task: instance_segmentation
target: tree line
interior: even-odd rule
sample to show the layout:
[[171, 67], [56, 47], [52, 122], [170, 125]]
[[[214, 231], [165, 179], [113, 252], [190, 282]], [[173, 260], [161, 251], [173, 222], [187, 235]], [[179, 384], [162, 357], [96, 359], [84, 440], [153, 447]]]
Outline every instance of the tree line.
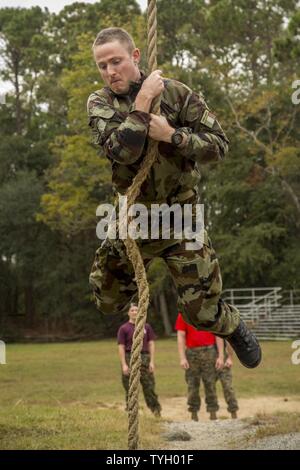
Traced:
[[[92, 58], [91, 45], [98, 31], [111, 25], [124, 27], [131, 33], [142, 52], [142, 69], [146, 70], [146, 17], [135, 0], [102, 0], [93, 4], [74, 2], [55, 14], [39, 8], [0, 8], [0, 78], [11, 85], [4, 104], [0, 105], [0, 335], [9, 338], [59, 333], [66, 337], [113, 334], [123, 317], [102, 318], [93, 304], [88, 278], [95, 251], [99, 244], [95, 231], [97, 222], [95, 211], [99, 203], [112, 201], [110, 166], [104, 155], [92, 145], [87, 123], [86, 102], [90, 93], [104, 86]], [[298, 246], [300, 222], [300, 151], [299, 140], [300, 106], [292, 102], [293, 84], [300, 76], [300, 13], [295, 0], [189, 0], [171, 0], [158, 0], [158, 63], [164, 75], [180, 80], [204, 96], [209, 106], [218, 117], [230, 141], [230, 151], [223, 163], [200, 167], [202, 177], [200, 185], [201, 202], [205, 204], [206, 222], [221, 264], [224, 287], [279, 286], [293, 290], [299, 286], [300, 256]], [[176, 315], [176, 292], [163, 261], [155, 259], [148, 272], [151, 292], [150, 320], [158, 332], [170, 334]]]

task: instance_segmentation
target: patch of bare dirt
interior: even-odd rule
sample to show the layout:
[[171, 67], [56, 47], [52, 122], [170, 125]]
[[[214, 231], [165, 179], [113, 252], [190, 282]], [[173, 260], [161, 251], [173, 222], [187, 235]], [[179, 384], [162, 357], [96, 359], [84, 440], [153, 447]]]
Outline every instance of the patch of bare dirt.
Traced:
[[[187, 411], [186, 397], [177, 397], [162, 401], [162, 417], [167, 420], [164, 426], [164, 433], [165, 449], [186, 450], [205, 450], [256, 449], [269, 450], [273, 449], [292, 450], [300, 450], [300, 432], [266, 437], [259, 439], [254, 438], [257, 428], [248, 418], [252, 418], [258, 414], [272, 414], [278, 412], [300, 412], [300, 400], [296, 397], [262, 397], [239, 399], [238, 419], [233, 420], [228, 412], [224, 400], [219, 400], [220, 408], [217, 421], [210, 421], [204, 405], [199, 414], [199, 422], [191, 421], [190, 415]], [[189, 440], [181, 440], [180, 435], [190, 436]]]
[[[270, 414], [278, 412], [300, 412], [300, 398], [293, 396], [276, 397], [274, 396], [262, 396], [264, 397], [244, 398], [239, 398], [238, 401], [239, 406], [238, 417], [240, 419], [253, 417], [257, 414]], [[161, 401], [162, 407], [162, 415], [164, 419], [180, 422], [190, 420], [190, 415], [187, 410], [186, 397], [174, 397]], [[223, 399], [218, 399], [220, 408], [217, 414], [219, 419], [225, 419], [227, 418], [231, 420], [230, 415], [227, 410], [227, 405]], [[205, 404], [203, 401], [199, 415], [199, 421], [209, 421], [209, 415], [205, 409]]]

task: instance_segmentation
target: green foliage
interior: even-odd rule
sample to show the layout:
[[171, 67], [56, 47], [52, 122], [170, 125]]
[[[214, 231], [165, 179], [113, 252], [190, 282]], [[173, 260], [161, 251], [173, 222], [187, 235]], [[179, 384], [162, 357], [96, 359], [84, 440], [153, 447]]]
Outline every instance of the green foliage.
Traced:
[[18, 66], [19, 72], [26, 73], [27, 70], [33, 68], [38, 72], [46, 66], [47, 62], [47, 56], [43, 53], [41, 45], [46, 46], [45, 39], [42, 34], [44, 26], [49, 14], [47, 10], [42, 11], [40, 7], [34, 7], [30, 9], [0, 8], [0, 35], [3, 41], [1, 49], [2, 49], [3, 57], [9, 67], [5, 70], [1, 69], [1, 74], [4, 79], [13, 79], [9, 66]]

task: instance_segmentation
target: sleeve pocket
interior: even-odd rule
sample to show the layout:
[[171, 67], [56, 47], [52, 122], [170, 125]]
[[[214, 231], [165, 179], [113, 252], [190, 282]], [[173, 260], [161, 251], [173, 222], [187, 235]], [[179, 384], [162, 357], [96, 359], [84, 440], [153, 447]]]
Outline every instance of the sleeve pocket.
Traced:
[[93, 117], [101, 117], [105, 119], [111, 119], [114, 115], [116, 112], [114, 109], [108, 106], [103, 106], [99, 107], [94, 107], [91, 111], [90, 116]]

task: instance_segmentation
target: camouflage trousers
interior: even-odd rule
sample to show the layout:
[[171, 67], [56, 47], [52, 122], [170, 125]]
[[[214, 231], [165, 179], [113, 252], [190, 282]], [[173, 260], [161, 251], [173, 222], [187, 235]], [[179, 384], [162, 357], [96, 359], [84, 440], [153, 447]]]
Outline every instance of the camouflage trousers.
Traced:
[[[186, 246], [186, 240], [174, 240], [171, 246], [169, 240], [137, 240], [146, 269], [154, 257], [161, 257], [167, 265], [174, 281], [178, 294], [178, 306], [185, 320], [197, 329], [211, 331], [221, 336], [230, 335], [238, 325], [240, 320], [239, 311], [234, 307], [224, 302], [220, 297], [222, 289], [222, 280], [218, 261], [210, 240], [205, 231], [204, 244], [196, 249], [188, 250]], [[97, 308], [104, 314], [108, 314], [120, 312], [127, 310], [131, 302], [137, 301], [137, 288], [134, 278], [134, 272], [132, 264], [128, 261], [124, 245], [121, 240], [107, 240], [97, 249], [89, 280], [92, 287]]]
[[233, 391], [232, 380], [232, 369], [227, 367], [224, 367], [223, 369], [216, 372], [216, 376], [217, 380], [220, 380], [223, 390], [225, 400], [227, 404], [227, 409], [229, 413], [231, 413], [238, 410], [238, 405], [234, 390]]
[[[148, 354], [141, 354], [141, 371], [140, 380], [142, 387], [145, 401], [148, 407], [152, 412], [157, 411], [161, 412], [161, 406], [158, 400], [158, 396], [155, 392], [155, 381], [154, 374], [149, 371], [150, 355]], [[122, 374], [122, 383], [125, 390], [126, 396], [126, 407], [128, 402], [129, 382], [129, 376]], [[128, 367], [130, 363], [130, 353], [126, 353], [125, 357]]]
[[206, 408], [208, 412], [217, 411], [219, 408], [216, 390], [216, 373], [215, 366], [217, 355], [216, 349], [213, 345], [208, 347], [204, 347], [188, 348], [186, 351], [186, 356], [189, 363], [189, 368], [185, 372], [185, 377], [188, 388], [188, 400], [187, 398], [188, 409], [190, 412], [199, 411], [201, 405], [200, 388], [200, 382], [203, 381], [205, 393]]

